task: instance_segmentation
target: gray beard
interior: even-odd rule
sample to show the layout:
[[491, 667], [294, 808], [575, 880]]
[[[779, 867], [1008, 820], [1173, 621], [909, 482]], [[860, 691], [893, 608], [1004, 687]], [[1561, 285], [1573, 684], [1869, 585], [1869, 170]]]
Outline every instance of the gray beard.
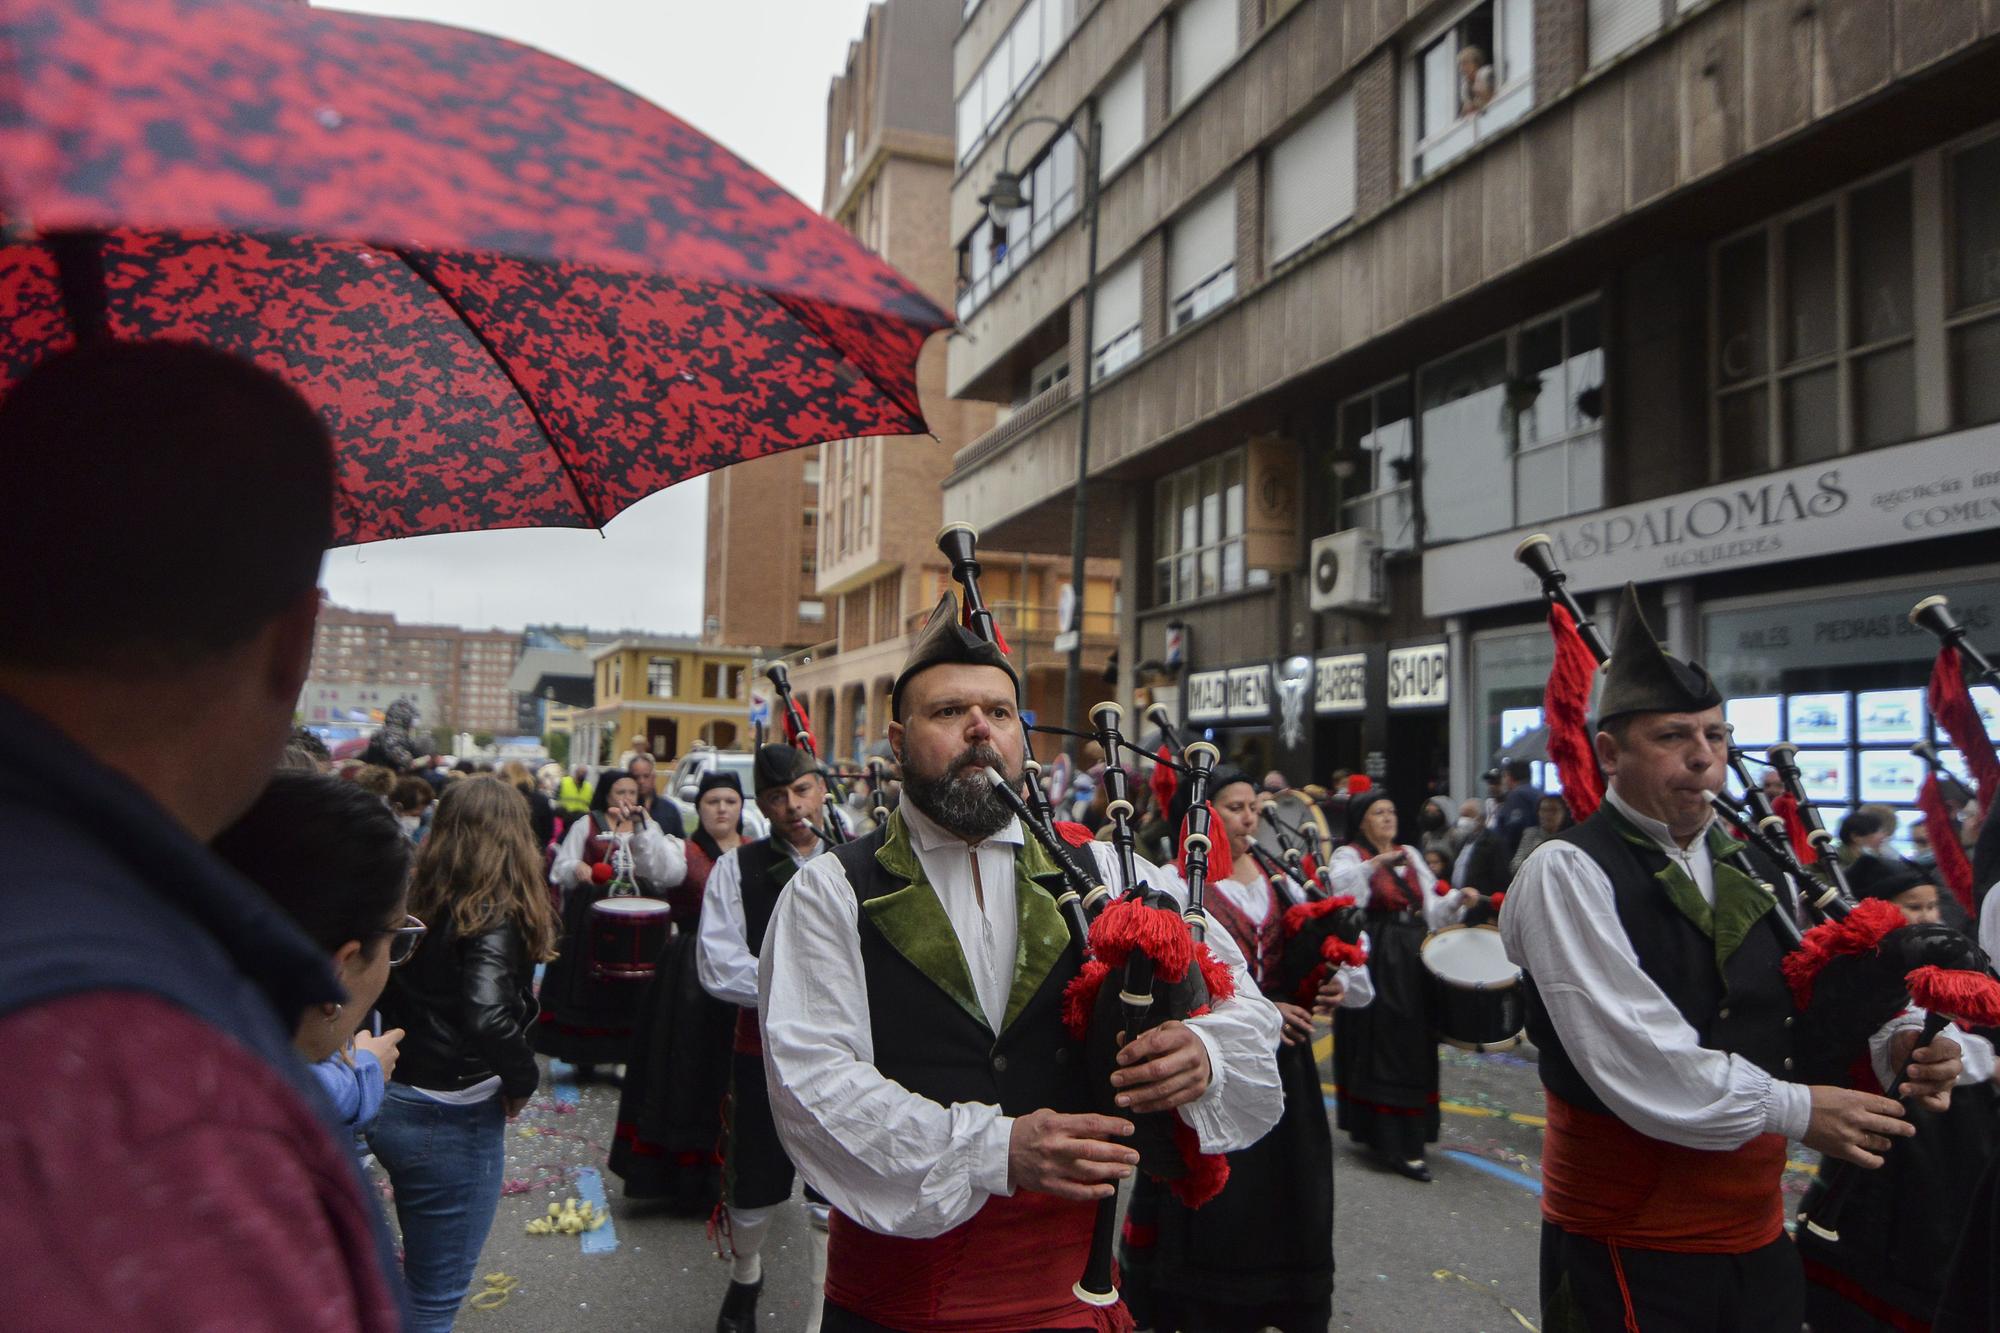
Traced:
[[[956, 756], [941, 774], [918, 773], [904, 764], [903, 794], [926, 816], [951, 833], [980, 841], [1001, 831], [1013, 817], [1012, 811], [995, 792], [983, 769], [989, 766], [999, 770], [1018, 786], [1019, 773], [1007, 774], [1003, 758], [992, 747], [974, 746]], [[960, 769], [967, 762], [978, 765], [969, 769]]]

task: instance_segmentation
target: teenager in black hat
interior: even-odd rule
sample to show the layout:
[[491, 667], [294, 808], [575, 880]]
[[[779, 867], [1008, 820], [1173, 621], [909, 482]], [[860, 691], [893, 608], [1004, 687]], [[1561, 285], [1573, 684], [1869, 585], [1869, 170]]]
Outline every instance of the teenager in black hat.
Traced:
[[[812, 755], [786, 743], [761, 745], [753, 761], [755, 800], [771, 826], [769, 836], [724, 854], [709, 874], [699, 926], [698, 971], [703, 988], [716, 999], [738, 1008], [728, 1104], [721, 1221], [726, 1219], [732, 1262], [731, 1281], [716, 1326], [719, 1333], [743, 1333], [756, 1328], [756, 1306], [762, 1287], [761, 1249], [776, 1211], [791, 1197], [796, 1173], [772, 1122], [756, 1012], [758, 962], [775, 907], [799, 868], [826, 849], [821, 832], [829, 790]], [[808, 1201], [809, 1227], [816, 1279], [824, 1267], [824, 1210]], [[809, 1327], [818, 1327], [816, 1307]]]
[[[1779, 968], [1788, 945], [1771, 898], [1730, 861], [1742, 848], [1715, 820], [1709, 797], [1723, 788], [1728, 740], [1720, 692], [1703, 668], [1667, 655], [1646, 625], [1633, 587], [1627, 586], [1599, 705], [1595, 753], [1608, 778], [1605, 802], [1591, 817], [1533, 850], [1511, 888], [1500, 924], [1509, 955], [1528, 972], [1528, 1024], [1548, 1102], [1543, 1175], [1542, 1299], [1545, 1329], [1796, 1330], [1804, 1314], [1799, 1262], [1785, 1228], [1780, 1182], [1790, 1140], [1872, 1168], [1911, 1128], [1898, 1103], [1877, 1094], [1790, 1081], [1792, 1000]], [[1887, 1045], [1920, 1097], [1942, 1104], [1961, 1066], [1949, 1039], [1913, 1052], [1918, 1034], [1906, 1030]], [[1759, 862], [1759, 877], [1778, 883], [1777, 868]]]

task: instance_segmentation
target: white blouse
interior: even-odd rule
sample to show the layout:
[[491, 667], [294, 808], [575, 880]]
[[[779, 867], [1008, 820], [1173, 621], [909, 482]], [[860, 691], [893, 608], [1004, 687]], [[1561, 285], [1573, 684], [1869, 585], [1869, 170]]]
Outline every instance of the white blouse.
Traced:
[[[1460, 922], [1471, 905], [1463, 890], [1455, 888], [1441, 897], [1434, 891], [1438, 880], [1416, 848], [1401, 844], [1416, 883], [1421, 912], [1428, 929], [1435, 931]], [[1367, 908], [1372, 897], [1372, 875], [1361, 849], [1351, 843], [1335, 849], [1328, 862], [1336, 893], [1353, 895], [1358, 907]], [[1401, 878], [1404, 867], [1398, 867], [1395, 873]]]

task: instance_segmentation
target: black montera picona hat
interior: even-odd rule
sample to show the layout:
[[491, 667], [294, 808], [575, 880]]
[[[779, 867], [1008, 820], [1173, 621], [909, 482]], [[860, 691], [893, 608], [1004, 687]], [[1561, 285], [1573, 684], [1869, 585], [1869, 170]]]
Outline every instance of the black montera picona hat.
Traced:
[[1618, 617], [1616, 632], [1598, 706], [1598, 726], [1622, 716], [1642, 712], [1693, 713], [1721, 706], [1723, 700], [1710, 675], [1698, 664], [1679, 660], [1665, 652], [1644, 619], [1634, 584], [1627, 583]]
[[901, 697], [910, 680], [924, 670], [938, 665], [955, 664], [990, 666], [1004, 671], [1014, 683], [1018, 695], [1020, 683], [1016, 670], [1001, 649], [963, 624], [956, 597], [946, 590], [912, 647], [892, 690], [892, 716], [901, 718]]

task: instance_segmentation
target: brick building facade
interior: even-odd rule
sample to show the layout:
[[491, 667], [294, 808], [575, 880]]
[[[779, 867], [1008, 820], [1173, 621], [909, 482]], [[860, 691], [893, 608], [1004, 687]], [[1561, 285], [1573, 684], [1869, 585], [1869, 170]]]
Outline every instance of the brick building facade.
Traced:
[[323, 603], [316, 628], [310, 678], [326, 684], [361, 684], [395, 688], [425, 686], [436, 701], [436, 715], [422, 718], [422, 726], [444, 736], [458, 732], [512, 734], [517, 724], [517, 701], [508, 683], [521, 649], [519, 634], [500, 630], [472, 631], [457, 626], [402, 624], [391, 614], [356, 611]]

